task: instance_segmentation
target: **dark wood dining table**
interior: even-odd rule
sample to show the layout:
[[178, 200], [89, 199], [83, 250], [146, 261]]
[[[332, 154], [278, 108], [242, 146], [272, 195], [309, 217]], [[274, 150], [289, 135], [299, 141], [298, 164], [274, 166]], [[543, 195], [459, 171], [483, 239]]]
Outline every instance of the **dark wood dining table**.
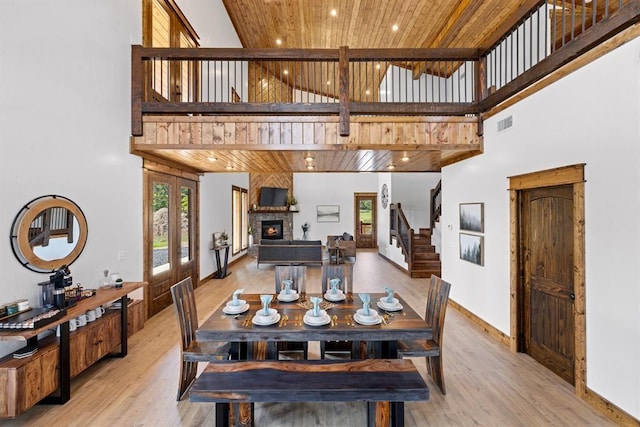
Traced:
[[432, 335], [432, 327], [428, 324], [398, 294], [394, 295], [402, 306], [402, 310], [394, 311], [387, 311], [377, 307], [377, 301], [387, 293], [371, 293], [371, 307], [379, 313], [382, 319], [381, 323], [373, 325], [359, 324], [353, 317], [357, 310], [363, 307], [357, 295], [347, 294], [344, 301], [333, 302], [322, 299], [321, 308], [325, 309], [331, 320], [327, 325], [311, 326], [304, 323], [303, 319], [306, 312], [312, 307], [310, 297], [323, 295], [315, 294], [301, 295], [297, 301], [289, 302], [280, 302], [275, 293], [270, 308], [275, 308], [280, 315], [280, 320], [274, 324], [265, 326], [253, 324], [252, 319], [258, 310], [263, 309], [259, 294], [243, 294], [238, 297], [250, 305], [248, 310], [239, 314], [225, 314], [223, 310], [227, 301], [213, 312], [196, 331], [197, 341], [233, 342], [236, 346], [239, 359], [252, 359], [252, 343], [267, 342], [266, 359], [277, 359], [276, 347], [278, 342], [323, 341], [359, 341], [371, 344], [371, 354], [366, 357], [387, 358], [397, 358], [397, 339], [430, 339]]

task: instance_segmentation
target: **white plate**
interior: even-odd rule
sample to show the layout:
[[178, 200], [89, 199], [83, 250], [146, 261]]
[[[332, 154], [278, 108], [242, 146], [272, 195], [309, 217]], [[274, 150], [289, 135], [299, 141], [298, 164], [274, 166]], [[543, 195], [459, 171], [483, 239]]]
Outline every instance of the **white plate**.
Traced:
[[381, 297], [378, 301], [383, 303], [383, 304], [391, 306], [391, 305], [395, 306], [399, 304], [399, 300], [396, 298], [392, 298], [392, 302], [390, 303], [387, 302], [387, 297], [385, 296], [386, 297]]
[[328, 292], [324, 293], [324, 298], [330, 301], [335, 302], [342, 301], [346, 299], [346, 295], [342, 292], [338, 292], [334, 294], [332, 294]]
[[273, 317], [259, 316], [254, 316], [252, 319], [252, 323], [256, 325], [263, 326], [271, 325], [276, 323], [280, 321], [281, 315], [277, 313]]
[[375, 317], [366, 316], [362, 316], [358, 313], [356, 313], [353, 317], [354, 320], [360, 324], [365, 325], [375, 325], [381, 323], [381, 319], [380, 317], [376, 315]]
[[237, 306], [246, 304], [246, 301], [241, 299], [239, 299], [237, 300], [238, 304], [236, 305], [233, 304], [233, 300], [227, 302], [226, 305], [226, 306], [235, 307]]
[[231, 315], [238, 314], [242, 313], [246, 311], [250, 308], [250, 305], [245, 303], [246, 304], [236, 306], [230, 305], [225, 306], [222, 310], [225, 314], [229, 314]]
[[398, 311], [403, 309], [403, 307], [400, 303], [394, 304], [389, 304], [382, 301], [378, 301], [377, 304], [378, 307], [386, 311]]
[[315, 316], [309, 315], [307, 312], [303, 318], [304, 323], [310, 326], [320, 326], [328, 324], [331, 320], [330, 316], [328, 316], [325, 311], [324, 313], [319, 316]]
[[299, 299], [299, 295], [297, 292], [291, 291], [291, 293], [287, 294], [283, 291], [278, 294], [277, 299], [282, 302], [291, 302], [296, 300]]
[[364, 313], [364, 309], [360, 308], [356, 312], [359, 316], [360, 317], [366, 321], [375, 319], [379, 318], [378, 312], [370, 307], [369, 312], [369, 316], [365, 315]]

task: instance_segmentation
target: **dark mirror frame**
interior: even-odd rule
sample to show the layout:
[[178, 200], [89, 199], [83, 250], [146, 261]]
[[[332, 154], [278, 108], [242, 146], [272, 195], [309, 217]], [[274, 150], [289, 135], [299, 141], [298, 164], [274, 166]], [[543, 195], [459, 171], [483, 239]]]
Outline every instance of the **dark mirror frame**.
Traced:
[[[16, 216], [12, 224], [10, 237], [13, 253], [22, 265], [32, 271], [42, 273], [50, 273], [65, 265], [70, 265], [78, 258], [86, 245], [88, 230], [86, 218], [80, 207], [68, 198], [57, 195], [47, 195], [32, 200], [24, 206]], [[29, 241], [30, 224], [44, 211], [51, 208], [63, 208], [70, 212], [78, 222], [79, 230], [77, 238], [74, 236], [76, 243], [70, 253], [58, 259], [46, 260], [39, 258], [35, 253]]]

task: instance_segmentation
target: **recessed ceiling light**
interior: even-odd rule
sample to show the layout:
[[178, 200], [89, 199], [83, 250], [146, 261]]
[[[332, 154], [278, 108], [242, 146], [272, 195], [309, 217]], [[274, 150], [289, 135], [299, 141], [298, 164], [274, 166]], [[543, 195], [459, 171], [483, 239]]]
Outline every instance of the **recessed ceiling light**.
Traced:
[[282, 40], [280, 39], [276, 39], [276, 43], [277, 45], [281, 45], [282, 44]]
[[289, 71], [288, 73], [288, 70], [284, 70], [283, 73], [286, 75], [288, 75]]
[[392, 29], [395, 33], [396, 30], [397, 32], [399, 28], [397, 24], [394, 24], [392, 27]]
[[337, 16], [337, 11], [336, 9], [332, 9], [330, 13], [331, 13], [331, 16], [335, 16], [333, 17]]
[[410, 159], [406, 154], [404, 155], [403, 156], [402, 158], [401, 156], [401, 161], [406, 162], [410, 160]]
[[332, 84], [330, 83], [332, 82], [328, 81], [326, 82], [327, 86], [330, 86]]
[[369, 95], [370, 94], [370, 90], [367, 89], [365, 92], [366, 95]]
[[315, 169], [315, 166], [311, 164], [310, 164], [306, 166], [307, 170], [311, 170]]
[[309, 153], [305, 156], [305, 160], [309, 162], [314, 160], [314, 159], [313, 155]]
[[233, 166], [232, 165], [228, 165], [227, 167], [226, 165], [226, 170], [233, 170]]
[[208, 161], [213, 162], [217, 161], [217, 158], [213, 156], [211, 156], [207, 158]]
[[381, 67], [382, 66], [378, 63], [377, 65], [376, 63], [376, 69], [380, 69]]
[[393, 164], [389, 164], [391, 165], [388, 165], [387, 169], [391, 170], [395, 169], [395, 166]]

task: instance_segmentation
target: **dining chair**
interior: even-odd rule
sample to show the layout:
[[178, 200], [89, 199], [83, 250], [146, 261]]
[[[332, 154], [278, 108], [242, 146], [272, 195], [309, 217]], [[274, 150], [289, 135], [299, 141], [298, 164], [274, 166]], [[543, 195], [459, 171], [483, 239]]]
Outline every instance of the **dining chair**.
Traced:
[[173, 285], [170, 289], [181, 334], [181, 364], [177, 398], [178, 402], [186, 395], [196, 376], [198, 362], [208, 362], [216, 360], [226, 360], [230, 358], [231, 348], [230, 343], [212, 342], [197, 342], [195, 335], [198, 325], [198, 321], [194, 293], [191, 278], [188, 277]]
[[[306, 294], [306, 275], [307, 267], [303, 265], [277, 265], [274, 267], [275, 273], [275, 290], [277, 295], [283, 288], [282, 281], [289, 280], [293, 280], [292, 288], [297, 291], [301, 298]], [[278, 342], [277, 347], [277, 357], [285, 359], [308, 359], [308, 342]]]
[[[324, 295], [330, 287], [329, 280], [336, 278], [340, 278], [340, 283], [339, 287], [348, 298], [352, 298], [353, 290], [353, 264], [326, 264], [322, 266], [321, 282], [322, 294]], [[320, 347], [321, 359], [330, 358], [344, 358], [355, 359], [360, 352], [359, 348], [360, 344], [352, 341], [320, 341]]]
[[340, 278], [340, 288], [346, 295], [350, 296], [353, 292], [353, 264], [348, 263], [344, 264], [326, 264], [322, 265], [321, 284], [323, 294], [330, 288], [329, 281], [334, 278]]
[[428, 340], [398, 340], [398, 357], [402, 358], [407, 357], [425, 357], [428, 372], [443, 394], [446, 394], [446, 390], [443, 369], [442, 349], [445, 318], [451, 284], [443, 280], [439, 276], [432, 275], [427, 294], [427, 300], [425, 316], [426, 323], [432, 326], [433, 332], [432, 339]]
[[293, 280], [292, 289], [294, 289], [302, 296], [306, 294], [306, 275], [307, 267], [304, 265], [275, 265], [275, 289], [277, 294], [283, 289], [282, 282], [285, 280]]

